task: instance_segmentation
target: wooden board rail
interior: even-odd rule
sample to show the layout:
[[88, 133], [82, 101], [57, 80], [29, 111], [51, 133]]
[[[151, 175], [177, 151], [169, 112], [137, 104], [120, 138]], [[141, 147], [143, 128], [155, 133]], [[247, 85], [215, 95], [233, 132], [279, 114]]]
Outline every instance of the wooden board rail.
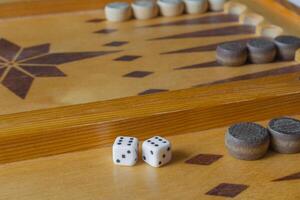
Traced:
[[287, 75], [239, 82], [239, 84], [233, 83], [177, 91], [148, 96], [127, 98], [65, 107], [0, 116], [0, 163], [6, 163], [21, 160], [93, 148], [110, 145], [117, 135], [131, 135], [143, 139], [158, 134], [162, 136], [180, 134], [195, 131], [204, 130], [215, 127], [223, 126], [240, 121], [249, 121], [266, 119], [281, 115], [289, 115], [299, 113], [300, 109], [300, 72]]
[[[65, 12], [80, 11], [88, 10], [99, 9], [103, 8], [107, 3], [113, 0], [31, 0], [27, 1], [19, 1], [7, 3], [0, 4], [0, 18], [14, 17], [18, 17], [36, 15], [44, 14], [57, 13]], [[126, 0], [124, 1], [130, 1]]]

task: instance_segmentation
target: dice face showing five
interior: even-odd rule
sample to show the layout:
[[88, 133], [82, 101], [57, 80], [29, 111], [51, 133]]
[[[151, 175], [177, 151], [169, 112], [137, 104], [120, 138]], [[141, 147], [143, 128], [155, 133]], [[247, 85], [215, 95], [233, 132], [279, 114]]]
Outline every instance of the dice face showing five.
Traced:
[[172, 155], [171, 150], [171, 143], [167, 140], [161, 137], [157, 136], [155, 136], [143, 142], [142, 149], [142, 157], [145, 162], [154, 167], [159, 167], [167, 163], [171, 160]]
[[131, 166], [135, 165], [138, 159], [138, 142], [137, 138], [131, 137], [120, 136], [118, 137], [117, 137], [113, 145], [113, 161], [116, 165]]

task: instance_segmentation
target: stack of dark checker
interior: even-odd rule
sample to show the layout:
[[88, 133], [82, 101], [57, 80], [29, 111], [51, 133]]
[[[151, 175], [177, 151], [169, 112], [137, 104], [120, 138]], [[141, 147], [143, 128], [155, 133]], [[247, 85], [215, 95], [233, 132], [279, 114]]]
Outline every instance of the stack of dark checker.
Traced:
[[299, 120], [287, 117], [272, 119], [268, 124], [267, 128], [255, 123], [248, 122], [244, 123], [239, 123], [229, 127], [225, 137], [225, 143], [228, 150], [230, 154], [234, 157], [238, 159], [245, 160], [255, 160], [263, 157], [267, 152], [271, 148], [277, 152], [286, 154], [299, 153], [300, 151], [300, 122]]
[[248, 62], [257, 64], [270, 63], [276, 59], [284, 61], [290, 61], [295, 59], [296, 52], [300, 47], [300, 38], [295, 36], [285, 35], [276, 37], [274, 40], [267, 38], [256, 38], [249, 41], [246, 44], [241, 42], [232, 42], [224, 43], [218, 46], [216, 51], [217, 53], [217, 61], [221, 64], [227, 66], [239, 66], [244, 65], [248, 60]]

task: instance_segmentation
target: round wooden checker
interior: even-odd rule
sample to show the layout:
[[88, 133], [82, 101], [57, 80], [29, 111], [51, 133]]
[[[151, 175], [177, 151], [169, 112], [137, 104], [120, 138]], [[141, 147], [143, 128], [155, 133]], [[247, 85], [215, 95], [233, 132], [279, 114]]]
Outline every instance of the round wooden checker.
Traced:
[[216, 52], [216, 56], [218, 63], [219, 63], [226, 66], [239, 66], [245, 64], [247, 60], [247, 47], [243, 43], [237, 42], [227, 42], [229, 43], [224, 43], [218, 46]]
[[281, 153], [296, 153], [300, 152], [300, 122], [299, 120], [287, 117], [283, 117], [281, 118], [277, 118], [270, 121], [268, 125], [269, 132], [271, 133], [271, 140], [272, 148], [277, 151]]
[[209, 7], [211, 11], [222, 11], [224, 8], [224, 4], [225, 4], [227, 0], [208, 0], [209, 2]]
[[234, 157], [238, 159], [247, 160], [255, 160], [260, 158], [264, 156], [268, 150], [270, 141], [269, 136], [267, 129], [258, 124], [249, 122], [239, 123], [234, 125], [229, 128], [226, 134], [225, 141], [226, 146], [230, 154]]
[[249, 52], [249, 60], [253, 63], [259, 64], [262, 63], [269, 63], [273, 61], [274, 61], [276, 54], [276, 48], [275, 44], [271, 41], [267, 39], [261, 38], [256, 38], [258, 39], [253, 39], [248, 42], [247, 45]]
[[300, 38], [295, 36], [283, 35], [275, 38], [275, 43], [278, 49], [278, 56], [281, 60], [285, 60], [289, 61], [290, 60], [294, 60], [295, 58], [296, 51], [300, 48]]
[[186, 13], [190, 14], [203, 13], [207, 11], [208, 9], [208, 1], [206, 0], [184, 0], [185, 5]]
[[158, 10], [157, 6], [154, 2], [150, 1], [142, 0], [144, 1], [136, 1], [132, 3], [133, 12], [136, 19], [144, 20], [145, 19], [149, 19], [157, 16], [158, 12]]
[[182, 14], [184, 10], [184, 6], [183, 1], [179, 0], [158, 0], [157, 3], [160, 8], [161, 15], [164, 16], [168, 17], [181, 15]]
[[131, 18], [132, 14], [131, 8], [129, 4], [125, 2], [114, 2], [116, 3], [111, 3], [106, 5], [105, 8], [105, 15], [107, 20], [109, 21], [118, 22], [125, 21]]

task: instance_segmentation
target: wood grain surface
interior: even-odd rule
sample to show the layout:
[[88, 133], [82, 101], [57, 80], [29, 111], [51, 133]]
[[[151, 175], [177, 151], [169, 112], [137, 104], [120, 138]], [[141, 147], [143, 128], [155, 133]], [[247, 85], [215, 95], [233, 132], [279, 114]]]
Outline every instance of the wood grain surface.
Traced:
[[[286, 199], [291, 200], [296, 200], [300, 198], [299, 188], [300, 184], [299, 168], [300, 162], [299, 154], [284, 155], [270, 151], [263, 159], [255, 161], [242, 161], [232, 158], [225, 149], [224, 137], [227, 127], [175, 136], [167, 137], [172, 143], [173, 149], [173, 158], [171, 163], [161, 168], [153, 168], [140, 160], [136, 166], [130, 167], [115, 166], [112, 161], [111, 147], [97, 149], [13, 163], [0, 166], [0, 200], [39, 200], [43, 199], [76, 200], [131, 199], [185, 199], [189, 200], [200, 199], [231, 199], [229, 197], [236, 199], [248, 199], [263, 200], [267, 199], [278, 200]], [[197, 164], [184, 163], [200, 153], [202, 161]], [[219, 159], [214, 159], [210, 162], [202, 163], [211, 156]], [[261, 122], [264, 126], [267, 122]], [[214, 196], [218, 194], [223, 196]]]
[[[13, 2], [5, 2], [2, 4], [0, 4], [0, 18], [7, 18], [18, 17], [38, 15], [67, 12], [80, 11], [99, 9], [103, 8], [107, 3], [113, 0], [20, 0]], [[131, 0], [122, 0], [129, 2]]]
[[296, 5], [291, 2], [290, 2], [287, 0], [277, 0], [277, 2], [288, 9], [293, 11], [299, 15], [300, 15], [300, 10], [299, 6]]
[[[298, 61], [278, 62], [262, 65], [249, 65], [239, 68], [217, 66], [212, 46], [226, 41], [245, 40], [256, 36], [254, 27], [238, 23], [239, 18], [223, 13], [208, 13], [200, 15], [182, 16], [170, 18], [159, 18], [143, 21], [134, 20], [122, 23], [111, 23], [103, 21], [103, 10], [2, 20], [0, 24], [0, 31], [2, 38], [0, 42], [0, 66], [1, 84], [0, 93], [5, 97], [0, 100], [1, 113], [0, 136], [0, 163], [4, 163], [105, 146], [111, 143], [116, 135], [129, 134], [142, 138], [158, 134], [163, 135], [175, 135], [218, 127], [242, 120], [259, 120], [275, 116], [299, 113], [300, 96], [299, 87], [300, 67]], [[277, 20], [277, 25], [293, 28], [294, 18], [288, 16]], [[268, 9], [262, 13], [266, 15], [265, 23], [270, 23], [268, 17], [273, 11]], [[252, 2], [248, 6], [256, 11], [257, 6]], [[154, 95], [145, 95], [155, 92], [162, 92]], [[298, 29], [294, 27], [293, 31], [299, 34]]]
[[197, 88], [152, 95], [144, 97], [132, 97], [123, 99], [58, 108], [7, 115], [0, 117], [1, 122], [0, 137], [0, 162], [3, 163], [85, 149], [108, 145], [112, 142], [115, 136], [130, 134], [143, 139], [152, 135], [170, 135], [181, 134], [193, 131], [202, 130], [225, 125], [242, 120], [252, 120], [263, 119], [283, 115], [287, 115], [299, 112], [300, 98], [298, 91], [300, 86], [300, 72], [289, 75], [259, 79], [255, 81], [246, 81], [221, 85], [212, 86], [205, 88]]

